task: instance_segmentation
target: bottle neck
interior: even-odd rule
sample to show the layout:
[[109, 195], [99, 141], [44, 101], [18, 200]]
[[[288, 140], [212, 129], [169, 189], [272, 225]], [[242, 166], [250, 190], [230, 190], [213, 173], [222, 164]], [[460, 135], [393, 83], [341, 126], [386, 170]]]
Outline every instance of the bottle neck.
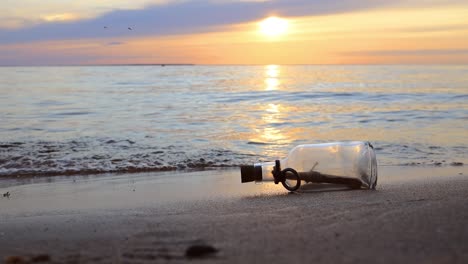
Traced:
[[256, 167], [261, 167], [262, 173], [262, 177], [261, 181], [274, 181], [274, 178], [272, 172], [275, 166], [275, 162], [264, 162], [262, 163], [257, 163], [253, 165]]

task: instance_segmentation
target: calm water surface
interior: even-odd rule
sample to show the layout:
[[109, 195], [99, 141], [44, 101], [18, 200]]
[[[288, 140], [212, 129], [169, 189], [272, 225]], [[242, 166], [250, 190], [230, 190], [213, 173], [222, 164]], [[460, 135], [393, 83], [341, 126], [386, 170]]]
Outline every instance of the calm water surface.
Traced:
[[375, 144], [380, 165], [458, 165], [468, 163], [468, 66], [269, 66], [175, 66], [49, 67], [0, 67], [0, 176], [26, 174], [55, 174], [177, 169], [234, 166], [284, 157], [290, 148], [298, 144], [348, 140], [369, 140]]

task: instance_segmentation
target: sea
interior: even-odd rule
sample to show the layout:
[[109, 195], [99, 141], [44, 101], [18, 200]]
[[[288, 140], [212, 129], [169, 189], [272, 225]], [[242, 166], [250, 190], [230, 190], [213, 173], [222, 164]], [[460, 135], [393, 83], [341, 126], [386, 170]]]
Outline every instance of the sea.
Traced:
[[271, 65], [237, 66], [169, 65], [122, 65], [116, 66], [14, 67], [0, 67], [0, 177], [64, 175], [83, 175], [99, 173], [123, 173], [172, 170], [185, 171], [214, 168], [233, 168], [241, 165], [284, 158], [295, 145], [352, 140], [370, 141], [375, 148], [379, 166], [466, 166], [468, 159], [468, 65]]

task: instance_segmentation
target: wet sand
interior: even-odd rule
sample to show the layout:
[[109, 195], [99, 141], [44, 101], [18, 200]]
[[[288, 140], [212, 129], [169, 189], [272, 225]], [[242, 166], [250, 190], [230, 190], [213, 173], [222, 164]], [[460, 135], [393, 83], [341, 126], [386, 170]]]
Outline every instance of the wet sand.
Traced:
[[246, 262], [305, 263], [466, 263], [468, 259], [468, 170], [466, 166], [454, 167], [380, 167], [377, 190], [351, 190], [342, 186], [320, 185], [309, 185], [302, 192], [290, 194], [281, 185], [267, 184], [240, 184], [240, 172], [236, 169], [190, 172], [155, 173], [15, 179], [0, 180], [0, 195], [9, 191], [10, 197], [0, 196], [0, 259], [12, 261], [16, 255], [23, 260], [48, 260], [54, 263], [120, 263], [187, 262], [186, 250], [193, 245], [205, 245], [217, 252], [208, 253], [192, 262], [231, 263]]

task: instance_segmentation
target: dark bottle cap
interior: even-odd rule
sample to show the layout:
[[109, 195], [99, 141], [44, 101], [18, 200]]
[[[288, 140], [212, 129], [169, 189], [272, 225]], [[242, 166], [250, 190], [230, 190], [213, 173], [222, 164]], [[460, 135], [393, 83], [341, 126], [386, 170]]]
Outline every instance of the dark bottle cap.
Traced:
[[255, 181], [262, 181], [262, 168], [261, 166], [249, 165], [244, 165], [246, 166], [241, 166], [241, 182], [243, 183]]

